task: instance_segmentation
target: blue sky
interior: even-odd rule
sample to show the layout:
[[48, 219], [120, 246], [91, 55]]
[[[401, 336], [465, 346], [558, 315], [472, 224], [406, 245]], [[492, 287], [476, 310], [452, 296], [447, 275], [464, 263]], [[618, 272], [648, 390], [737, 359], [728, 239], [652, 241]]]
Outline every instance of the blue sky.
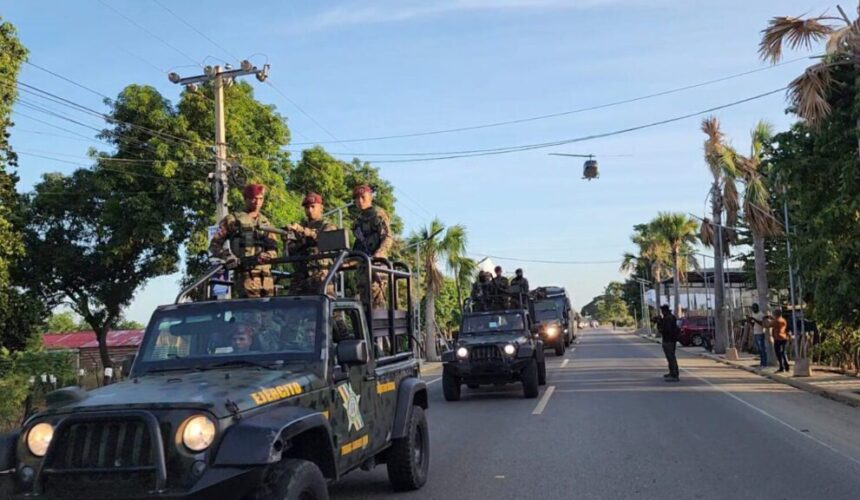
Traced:
[[[706, 81], [767, 66], [756, 58], [759, 33], [771, 16], [822, 12], [836, 4], [811, 0], [748, 1], [600, 0], [471, 0], [340, 2], [225, 2], [159, 1], [229, 52], [196, 33], [151, 0], [1, 1], [0, 14], [16, 25], [33, 62], [111, 97], [129, 83], [150, 84], [175, 101], [180, 89], [168, 82], [166, 71], [196, 75], [200, 63], [210, 64], [253, 56], [255, 64], [271, 63], [270, 82], [314, 118], [304, 115], [269, 86], [256, 84], [258, 99], [273, 104], [288, 118], [295, 143], [392, 135], [481, 124], [587, 107]], [[710, 179], [701, 154], [702, 137], [698, 117], [648, 129], [549, 149], [425, 163], [378, 164], [398, 193], [398, 210], [410, 231], [434, 217], [468, 226], [471, 253], [524, 259], [599, 262], [618, 260], [630, 245], [631, 227], [665, 210], [702, 214]], [[459, 133], [384, 141], [324, 145], [332, 152], [369, 159], [392, 159], [374, 154], [467, 150], [546, 142], [613, 131], [698, 111], [781, 88], [804, 69], [804, 60], [717, 84], [610, 108], [521, 124]], [[585, 265], [551, 265], [494, 259], [510, 271], [522, 265], [533, 284], [561, 284], [571, 291], [577, 308], [585, 304], [611, 280], [621, 279], [616, 262]], [[90, 130], [19, 107], [11, 140], [16, 150], [48, 153], [84, 163], [86, 150], [99, 144], [44, 135], [61, 132], [19, 114], [23, 113], [92, 137]], [[791, 123], [782, 93], [716, 112], [735, 147], [747, 149], [749, 131], [758, 119], [769, 119], [780, 131]], [[169, 301], [177, 291], [177, 275], [156, 279], [138, 293], [127, 316], [145, 322], [156, 305]], [[27, 65], [20, 80], [89, 106], [104, 109], [99, 97]], [[22, 154], [19, 189], [27, 191], [46, 172], [70, 172], [75, 166]], [[548, 151], [598, 155], [602, 177], [592, 183], [581, 180], [581, 160], [547, 156]], [[76, 117], [99, 128], [96, 119]], [[145, 30], [120, 16], [113, 9], [131, 18]]]

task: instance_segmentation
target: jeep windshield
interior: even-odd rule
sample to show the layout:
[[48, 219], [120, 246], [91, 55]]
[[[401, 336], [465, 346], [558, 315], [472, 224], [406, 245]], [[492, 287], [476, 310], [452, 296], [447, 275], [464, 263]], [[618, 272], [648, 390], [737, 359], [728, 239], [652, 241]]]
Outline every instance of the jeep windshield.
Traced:
[[548, 321], [559, 320], [560, 315], [554, 301], [543, 301], [534, 303], [535, 317], [536, 321], [543, 322]]
[[524, 324], [523, 315], [516, 313], [509, 313], [505, 314], [492, 314], [469, 316], [464, 318], [461, 330], [461, 335], [477, 335], [516, 331], [525, 329]]
[[323, 337], [321, 305], [317, 300], [285, 299], [224, 301], [186, 304], [161, 308], [154, 314], [148, 326], [138, 357], [139, 366], [146, 372], [180, 369], [209, 369], [224, 366], [275, 366], [286, 363], [319, 361]]

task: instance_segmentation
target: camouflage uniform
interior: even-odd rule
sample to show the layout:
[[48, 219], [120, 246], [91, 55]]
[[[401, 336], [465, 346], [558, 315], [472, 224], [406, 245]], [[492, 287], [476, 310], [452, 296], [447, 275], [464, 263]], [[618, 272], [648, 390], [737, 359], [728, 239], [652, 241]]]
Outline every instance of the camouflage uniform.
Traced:
[[[277, 239], [275, 235], [261, 230], [260, 226], [270, 226], [268, 219], [261, 213], [255, 218], [245, 212], [237, 212], [228, 215], [220, 221], [219, 226], [210, 244], [209, 254], [226, 260], [232, 255], [239, 259], [239, 267], [233, 271], [233, 297], [265, 297], [274, 295], [274, 283], [271, 272], [271, 265], [259, 263], [258, 259], [264, 255], [273, 258], [277, 257]], [[229, 247], [224, 246], [225, 241], [229, 241]]]
[[[331, 259], [322, 259], [295, 263], [288, 293], [290, 295], [301, 295], [318, 294], [329, 270], [333, 263]], [[317, 240], [319, 232], [337, 230], [336, 226], [322, 219], [317, 220], [305, 220], [300, 224], [304, 229], [304, 234], [294, 230], [296, 238], [287, 240], [286, 246], [289, 255], [294, 256], [315, 255], [319, 253]], [[332, 282], [325, 292], [334, 296], [334, 286]]]
[[[354, 250], [362, 251], [373, 257], [386, 258], [393, 244], [393, 238], [390, 227], [390, 221], [388, 215], [380, 207], [373, 206], [361, 211], [351, 227], [355, 237]], [[385, 298], [382, 285], [384, 280], [379, 276], [374, 274], [371, 285], [371, 296], [372, 308], [385, 308]], [[366, 292], [361, 284], [361, 294], [366, 297]], [[360, 280], [360, 284], [364, 282]]]
[[511, 304], [510, 295], [510, 285], [508, 279], [503, 276], [496, 276], [492, 278], [494, 309], [509, 309]]

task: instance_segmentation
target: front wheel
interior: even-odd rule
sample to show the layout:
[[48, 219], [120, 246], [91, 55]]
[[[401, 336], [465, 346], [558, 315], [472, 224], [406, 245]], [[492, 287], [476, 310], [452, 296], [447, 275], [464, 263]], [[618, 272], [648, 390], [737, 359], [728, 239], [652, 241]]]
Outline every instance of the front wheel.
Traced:
[[272, 465], [265, 478], [264, 483], [254, 497], [258, 500], [325, 500], [329, 498], [326, 481], [321, 471], [317, 465], [310, 461], [298, 459], [285, 459], [278, 463]]
[[394, 440], [388, 453], [387, 466], [389, 480], [393, 488], [397, 491], [417, 490], [426, 483], [429, 469], [429, 436], [426, 418], [423, 408], [415, 404], [407, 426], [407, 436]]
[[461, 380], [457, 377], [443, 372], [442, 384], [444, 397], [446, 401], [459, 401], [461, 394]]
[[565, 344], [563, 338], [559, 338], [559, 339], [556, 344], [555, 349], [555, 354], [556, 356], [560, 356], [564, 355], [565, 351]]
[[691, 340], [691, 345], [696, 347], [700, 347], [704, 345], [704, 340], [702, 336], [700, 335], [694, 335]]
[[536, 398], [539, 392], [538, 371], [538, 364], [532, 357], [521, 373], [524, 397], [529, 399]]

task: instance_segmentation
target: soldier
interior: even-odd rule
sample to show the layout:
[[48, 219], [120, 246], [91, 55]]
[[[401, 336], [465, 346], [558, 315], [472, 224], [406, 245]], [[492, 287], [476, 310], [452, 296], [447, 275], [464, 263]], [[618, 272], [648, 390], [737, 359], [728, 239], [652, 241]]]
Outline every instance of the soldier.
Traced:
[[[371, 187], [365, 184], [355, 187], [353, 191], [353, 198], [356, 206], [360, 212], [353, 224], [352, 230], [355, 237], [354, 250], [362, 251], [374, 258], [386, 258], [393, 244], [393, 237], [391, 232], [389, 218], [385, 211], [378, 207], [373, 205], [373, 193]], [[381, 277], [374, 274], [371, 286], [371, 298], [372, 308], [384, 308], [385, 302]]]
[[[302, 203], [307, 219], [300, 224], [290, 224], [285, 229], [293, 233], [295, 238], [287, 237], [286, 246], [289, 255], [304, 256], [315, 255], [319, 253], [318, 244], [318, 236], [321, 231], [328, 231], [338, 229], [335, 225], [327, 222], [323, 217], [323, 199], [318, 193], [310, 192], [305, 197]], [[295, 263], [288, 293], [290, 295], [318, 294], [332, 263], [331, 259], [302, 261]], [[334, 295], [334, 287], [332, 283], [326, 291], [330, 295]]]
[[529, 284], [528, 279], [524, 278], [523, 271], [521, 268], [515, 270], [516, 277], [512, 279], [510, 283], [512, 292], [520, 294], [529, 294]]
[[488, 303], [491, 292], [491, 277], [490, 273], [483, 271], [479, 271], [478, 279], [472, 286], [471, 296], [473, 305], [475, 311], [483, 311], [488, 309]]
[[[267, 263], [277, 257], [277, 239], [275, 235], [261, 230], [261, 226], [271, 226], [268, 220], [260, 211], [264, 201], [265, 187], [259, 184], [251, 184], [246, 186], [243, 193], [245, 201], [245, 211], [232, 213], [222, 219], [209, 247], [210, 255], [224, 259], [229, 269], [234, 269], [233, 290], [235, 297], [265, 297], [274, 295], [274, 284], [271, 272], [271, 266]], [[229, 246], [225, 249], [224, 242], [229, 240]]]
[[510, 291], [510, 284], [507, 278], [503, 274], [503, 270], [501, 266], [494, 267], [495, 275], [492, 280], [493, 288], [494, 301], [496, 309], [508, 309], [510, 306], [510, 299], [509, 295]]

